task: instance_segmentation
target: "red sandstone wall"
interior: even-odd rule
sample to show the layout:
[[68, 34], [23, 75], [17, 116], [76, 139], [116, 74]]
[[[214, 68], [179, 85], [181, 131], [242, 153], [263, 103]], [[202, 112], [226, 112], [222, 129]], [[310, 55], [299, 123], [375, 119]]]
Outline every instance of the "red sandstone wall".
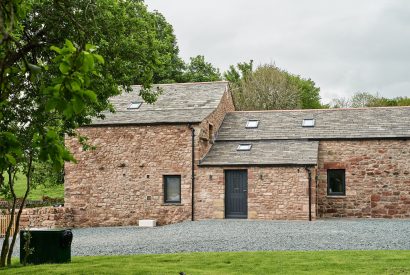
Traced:
[[41, 228], [45, 227], [50, 228], [68, 228], [72, 226], [73, 216], [71, 209], [64, 207], [40, 207], [38, 208], [27, 208], [23, 210], [20, 220], [20, 228]]
[[[288, 219], [300, 219], [304, 220], [308, 219], [308, 175], [304, 168], [290, 167], [256, 167], [242, 168], [234, 167], [230, 169], [247, 169], [248, 171], [248, 219], [255, 219], [273, 220]], [[224, 200], [225, 194], [224, 169], [229, 169], [228, 167], [201, 167], [198, 172], [196, 188], [196, 199], [195, 210], [197, 219], [224, 219]], [[314, 220], [316, 216], [315, 199], [315, 190], [313, 185], [312, 192], [312, 216]]]
[[[395, 140], [369, 140], [367, 141], [321, 141], [319, 147], [319, 157], [318, 208], [320, 217], [362, 217], [385, 218], [410, 218], [410, 140], [405, 141]], [[346, 196], [334, 197], [327, 196], [327, 168], [346, 168]]]
[[209, 140], [209, 124], [212, 124], [214, 129], [213, 138], [215, 138], [225, 116], [226, 112], [231, 112], [235, 111], [231, 93], [228, 89], [224, 95], [219, 105], [216, 110], [209, 115], [201, 124], [200, 122], [199, 128], [197, 134], [199, 138], [197, 146], [197, 157], [198, 155], [200, 160], [204, 157], [211, 147], [213, 140]]
[[[88, 137], [91, 144], [96, 146], [97, 150], [84, 152], [81, 147], [75, 139], [67, 138], [66, 142], [77, 160], [78, 164], [68, 163], [65, 168], [65, 206], [70, 207], [74, 213], [73, 226], [94, 226], [132, 225], [137, 223], [139, 219], [157, 219], [158, 224], [172, 223], [190, 219], [191, 212], [191, 131], [187, 125], [168, 125], [150, 126], [86, 127], [79, 130], [81, 134]], [[202, 158], [208, 145], [208, 141], [200, 140], [201, 133], [204, 134], [204, 128], [208, 129], [208, 122], [213, 123], [215, 131], [219, 128], [226, 111], [234, 110], [229, 91], [227, 91], [217, 109], [200, 125], [194, 126], [197, 134], [195, 139], [196, 153], [196, 163]], [[181, 175], [181, 204], [165, 204], [163, 193], [163, 175]]]
[[[65, 140], [79, 163], [66, 165], [65, 190], [65, 206], [73, 209], [75, 226], [104, 226], [137, 224], [139, 219], [157, 219], [159, 224], [174, 222], [188, 219], [190, 215], [191, 182], [190, 178], [191, 148], [191, 132], [187, 125], [178, 126], [141, 126], [81, 128], [81, 134], [87, 136], [92, 144], [96, 146], [97, 150], [84, 152], [76, 141], [71, 139]], [[163, 189], [163, 175], [181, 175], [181, 204], [164, 204]]]

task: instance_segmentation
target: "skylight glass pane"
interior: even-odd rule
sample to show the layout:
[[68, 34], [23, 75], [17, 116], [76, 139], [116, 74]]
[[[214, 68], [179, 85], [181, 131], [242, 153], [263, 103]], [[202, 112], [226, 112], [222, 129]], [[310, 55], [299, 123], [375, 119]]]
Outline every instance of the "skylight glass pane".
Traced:
[[132, 102], [128, 107], [128, 109], [139, 109], [142, 104], [142, 102]]
[[314, 127], [315, 125], [315, 120], [313, 119], [303, 119], [302, 126], [305, 127]]
[[246, 124], [246, 128], [257, 128], [259, 123], [259, 121], [257, 120], [248, 120]]
[[250, 151], [252, 146], [251, 144], [239, 144], [237, 148], [237, 151]]

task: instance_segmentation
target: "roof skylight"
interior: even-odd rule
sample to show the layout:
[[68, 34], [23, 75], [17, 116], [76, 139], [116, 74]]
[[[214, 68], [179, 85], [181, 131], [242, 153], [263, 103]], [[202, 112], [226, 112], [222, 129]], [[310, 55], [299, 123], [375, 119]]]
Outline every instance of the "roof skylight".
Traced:
[[246, 124], [246, 128], [257, 128], [259, 124], [259, 120], [248, 120]]
[[237, 148], [237, 151], [250, 151], [252, 146], [251, 144], [239, 144]]
[[314, 127], [315, 125], [315, 119], [303, 119], [302, 126], [305, 127]]
[[134, 101], [126, 108], [129, 109], [139, 109], [142, 104], [142, 102]]

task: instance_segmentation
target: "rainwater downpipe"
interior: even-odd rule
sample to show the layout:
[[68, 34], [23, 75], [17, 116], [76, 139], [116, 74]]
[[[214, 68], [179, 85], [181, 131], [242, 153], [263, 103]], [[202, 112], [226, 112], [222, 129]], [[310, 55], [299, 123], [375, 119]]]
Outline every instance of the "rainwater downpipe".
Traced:
[[311, 207], [312, 195], [312, 174], [311, 170], [307, 167], [305, 167], [305, 169], [308, 173], [308, 195], [309, 203], [308, 207], [309, 215], [309, 221], [312, 221]]
[[195, 173], [194, 168], [195, 170], [195, 129], [190, 123], [188, 126], [191, 131], [192, 134], [191, 139], [192, 150], [191, 155], [192, 155], [191, 166], [191, 176], [192, 185], [191, 193], [192, 191], [191, 198], [191, 220], [194, 221], [194, 195], [195, 177]]

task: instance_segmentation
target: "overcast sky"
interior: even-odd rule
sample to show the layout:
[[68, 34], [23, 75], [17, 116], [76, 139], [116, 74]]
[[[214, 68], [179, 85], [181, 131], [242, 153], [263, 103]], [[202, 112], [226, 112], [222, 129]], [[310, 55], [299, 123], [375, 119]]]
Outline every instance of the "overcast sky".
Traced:
[[224, 71], [232, 64], [253, 59], [255, 64], [272, 63], [290, 72], [314, 80], [321, 89], [321, 95], [324, 102], [336, 97], [347, 97], [358, 91], [366, 91], [379, 94], [386, 97], [410, 96], [410, 0], [301, 0], [275, 1], [261, 0], [146, 0], [149, 9], [160, 11], [173, 26], [177, 38], [181, 56], [187, 61], [190, 56], [201, 54], [215, 66]]

